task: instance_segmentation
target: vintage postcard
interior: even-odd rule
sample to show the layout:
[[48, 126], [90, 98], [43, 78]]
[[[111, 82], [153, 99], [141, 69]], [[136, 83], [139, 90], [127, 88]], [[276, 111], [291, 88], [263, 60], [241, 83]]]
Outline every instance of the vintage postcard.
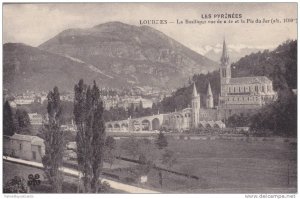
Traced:
[[3, 3], [3, 106], [3, 133], [2, 140], [3, 192], [7, 197], [11, 194], [64, 193], [147, 193], [244, 194], [246, 198], [270, 198], [268, 194], [294, 199], [297, 189], [297, 3], [257, 3], [13, 3]]

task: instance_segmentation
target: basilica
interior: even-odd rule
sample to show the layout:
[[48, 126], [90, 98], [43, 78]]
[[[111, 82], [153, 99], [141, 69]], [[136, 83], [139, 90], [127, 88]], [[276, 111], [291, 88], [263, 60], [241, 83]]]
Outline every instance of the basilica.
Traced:
[[218, 108], [225, 119], [230, 116], [234, 114], [241, 115], [246, 114], [248, 115], [254, 113], [264, 105], [277, 99], [277, 93], [273, 89], [272, 81], [265, 76], [240, 77], [236, 78], [231, 78], [231, 70], [229, 58], [225, 41], [224, 39], [223, 46], [223, 50], [221, 58], [220, 69], [220, 74], [221, 90], [219, 98], [219, 104]]
[[277, 99], [277, 94], [273, 89], [272, 81], [265, 76], [240, 77], [236, 78], [231, 78], [231, 65], [225, 40], [224, 39], [222, 53], [220, 61], [220, 90], [218, 106], [214, 106], [214, 97], [211, 88], [210, 83], [208, 83], [206, 97], [204, 106], [201, 103], [200, 94], [197, 90], [195, 82], [193, 84], [192, 97], [190, 106], [184, 109], [170, 113], [166, 113], [138, 118], [128, 118], [127, 120], [110, 122], [106, 124], [107, 130], [112, 132], [119, 131], [117, 132], [148, 131], [159, 130], [161, 127], [169, 130], [180, 130], [178, 131], [188, 130], [194, 128], [225, 128], [225, 121], [231, 116], [235, 114], [241, 116], [248, 116], [256, 112], [264, 105]]
[[242, 77], [234, 78], [231, 77], [231, 69], [229, 56], [225, 40], [224, 39], [222, 54], [220, 61], [220, 84], [221, 90], [220, 92], [218, 106], [214, 108], [214, 99], [212, 93], [210, 84], [208, 84], [206, 98], [206, 103], [203, 107], [200, 102], [200, 93], [198, 93], [195, 83], [193, 85], [191, 107], [177, 112], [171, 113], [169, 119], [165, 120], [168, 128], [182, 129], [186, 129], [202, 127], [206, 128], [211, 127], [224, 128], [225, 126], [224, 122], [231, 116], [235, 114], [241, 116], [248, 116], [254, 113], [264, 105], [277, 99], [277, 94], [273, 89], [272, 81], [265, 76]]

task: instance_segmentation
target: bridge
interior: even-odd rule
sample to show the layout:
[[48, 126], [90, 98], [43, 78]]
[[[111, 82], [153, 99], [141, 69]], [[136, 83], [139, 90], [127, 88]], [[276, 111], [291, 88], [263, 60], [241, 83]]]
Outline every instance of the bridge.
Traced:
[[[152, 132], [156, 130], [159, 130], [162, 126], [168, 129], [174, 130], [176, 129], [180, 131], [189, 129], [192, 127], [191, 108], [187, 108], [180, 111], [170, 113], [160, 114], [150, 116], [146, 116], [137, 118], [129, 118], [125, 120], [106, 122], [106, 128], [107, 132], [114, 132], [121, 133], [136, 132], [143, 133]], [[220, 120], [212, 120], [212, 118], [208, 118], [211, 120], [200, 120], [198, 126], [200, 128], [226, 128], [225, 124]], [[204, 112], [201, 114], [208, 114], [210, 113]]]
[[107, 132], [131, 132], [129, 131], [141, 132], [159, 130], [164, 120], [165, 114], [156, 114], [158, 115], [147, 116], [136, 118], [129, 118], [125, 120], [106, 122], [106, 128]]

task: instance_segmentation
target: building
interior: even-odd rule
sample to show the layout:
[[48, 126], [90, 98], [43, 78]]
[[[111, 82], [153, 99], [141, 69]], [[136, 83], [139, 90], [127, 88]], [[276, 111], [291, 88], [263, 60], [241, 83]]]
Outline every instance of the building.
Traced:
[[143, 98], [140, 96], [128, 96], [120, 97], [117, 95], [115, 96], [102, 96], [103, 101], [105, 110], [109, 110], [112, 108], [121, 107], [127, 110], [129, 108], [133, 106], [135, 108], [140, 107], [140, 105], [144, 108], [152, 108], [153, 102], [152, 100]]
[[15, 96], [14, 102], [18, 105], [28, 105], [34, 103], [35, 99], [35, 97], [33, 96], [17, 96], [16, 98]]
[[17, 103], [16, 105], [15, 101], [8, 101], [10, 106], [10, 107], [15, 108], [17, 108]]
[[140, 132], [140, 133], [159, 130], [160, 128], [164, 128], [170, 130], [184, 131], [189, 129], [202, 127], [203, 128], [225, 128], [225, 124], [221, 121], [218, 110], [213, 105], [213, 98], [211, 90], [210, 85], [208, 87], [207, 96], [206, 105], [202, 107], [200, 100], [200, 95], [197, 91], [195, 83], [194, 82], [193, 87], [191, 106], [182, 110], [177, 111], [170, 113], [159, 114], [155, 115], [142, 117], [138, 118], [128, 118], [127, 120], [108, 122], [106, 124], [106, 128], [108, 132], [120, 132], [124, 133], [129, 132]]
[[220, 86], [221, 88], [218, 107], [214, 107], [214, 102], [210, 84], [208, 84], [205, 105], [201, 105], [200, 97], [200, 93], [198, 93], [195, 83], [193, 85], [192, 97], [191, 102], [191, 106], [182, 110], [169, 113], [143, 117], [139, 118], [128, 118], [128, 120], [109, 122], [106, 127], [108, 131], [117, 131], [121, 132], [136, 131], [141, 131], [139, 132], [157, 130], [162, 127], [179, 131], [186, 130], [193, 128], [225, 128], [224, 121], [233, 114], [244, 115], [249, 115], [254, 113], [266, 104], [272, 102], [277, 99], [277, 94], [273, 89], [272, 81], [265, 76], [244, 77], [232, 78], [231, 75], [231, 68], [225, 40], [224, 39], [222, 55], [220, 61]]
[[219, 100], [219, 105], [218, 109], [225, 119], [229, 117], [234, 114], [242, 115], [245, 114], [250, 114], [254, 113], [264, 105], [277, 99], [277, 93], [273, 89], [272, 81], [265, 76], [242, 77], [232, 78], [231, 73], [230, 61], [225, 40], [224, 39], [220, 67], [220, 74], [221, 90]]
[[43, 116], [41, 114], [35, 113], [28, 113], [28, 117], [29, 115], [31, 125], [37, 126], [41, 126], [43, 123]]
[[77, 128], [75, 124], [74, 123], [73, 119], [72, 118], [71, 124], [62, 124], [61, 126], [61, 130], [64, 131], [76, 132], [77, 130]]
[[44, 141], [43, 139], [36, 136], [27, 135], [15, 134], [12, 136], [4, 136], [4, 142], [3, 140], [4, 148], [3, 146], [4, 154], [4, 155], [8, 155], [13, 157], [22, 158], [20, 159], [30, 160], [34, 161], [41, 162], [43, 157], [45, 153], [45, 148]]

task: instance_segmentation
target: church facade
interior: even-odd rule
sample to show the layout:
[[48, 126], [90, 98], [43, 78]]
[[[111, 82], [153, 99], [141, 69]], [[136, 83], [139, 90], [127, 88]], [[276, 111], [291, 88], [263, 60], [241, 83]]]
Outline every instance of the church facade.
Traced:
[[277, 93], [273, 90], [273, 86], [272, 81], [265, 76], [242, 77], [234, 78], [231, 77], [231, 70], [229, 57], [226, 44], [224, 39], [223, 45], [223, 49], [221, 58], [220, 62], [220, 77], [221, 89], [219, 99], [219, 104], [218, 109], [225, 119], [229, 117], [234, 114], [241, 115], [245, 114], [247, 115], [251, 114], [255, 112], [263, 106], [268, 103], [277, 100]]
[[201, 105], [200, 97], [200, 93], [198, 93], [196, 87], [194, 82], [193, 86], [191, 106], [180, 111], [176, 111], [172, 113], [165, 115], [163, 124], [161, 125], [167, 129], [188, 130], [194, 128], [225, 128], [225, 124], [220, 120], [222, 119], [219, 114], [219, 110], [213, 105], [213, 97], [210, 84], [208, 84], [206, 101], [205, 99], [206, 105]]

